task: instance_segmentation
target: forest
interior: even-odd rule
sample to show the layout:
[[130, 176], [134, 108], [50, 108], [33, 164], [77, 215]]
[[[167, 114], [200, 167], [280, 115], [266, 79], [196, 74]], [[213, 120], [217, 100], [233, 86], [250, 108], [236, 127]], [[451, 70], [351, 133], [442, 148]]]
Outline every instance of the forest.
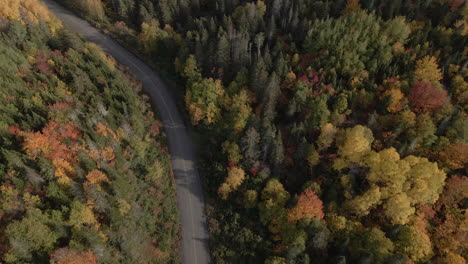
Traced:
[[0, 6], [0, 263], [45, 263], [66, 264], [121, 263], [180, 263], [178, 254], [179, 228], [173, 179], [170, 170], [169, 157], [161, 122], [152, 110], [147, 96], [142, 93], [141, 84], [122, 67], [95, 45], [84, 41], [68, 29], [38, 0], [6, 0]]
[[[374, 263], [397, 264], [428, 263], [465, 264], [468, 257], [468, 183], [467, 174], [468, 152], [468, 68], [468, 6], [465, 0], [250, 0], [59, 0], [136, 53], [171, 80], [198, 142], [199, 167], [204, 183], [209, 221], [211, 255], [214, 263], [306, 264], [311, 263]], [[90, 141], [100, 142], [92, 130], [96, 124], [73, 123], [77, 105], [63, 125], [67, 135], [66, 144], [77, 150], [69, 154], [71, 158], [86, 154], [93, 167], [69, 169], [70, 160], [62, 160], [62, 166], [53, 161], [55, 149], [45, 151], [29, 146], [28, 132], [44, 136], [57, 125], [39, 114], [48, 112], [43, 102], [54, 98], [49, 90], [43, 97], [33, 96], [18, 107], [11, 102], [11, 92], [2, 96], [10, 119], [3, 121], [2, 154], [6, 161], [2, 168], [10, 197], [19, 189], [34, 188], [15, 174], [44, 183], [48, 179], [32, 177], [48, 166], [55, 166], [56, 186], [73, 183], [96, 167], [109, 177], [98, 176], [102, 189], [117, 188], [118, 170], [94, 161]], [[18, 226], [24, 221], [61, 218], [66, 231], [73, 233], [73, 247], [95, 252], [109, 252], [113, 248], [90, 246], [66, 217], [84, 204], [69, 200], [78, 196], [87, 201], [87, 188], [78, 191], [73, 190], [65, 201], [53, 195], [45, 195], [66, 209], [27, 210], [24, 219], [3, 230], [10, 237], [6, 255], [13, 263], [15, 258], [28, 257], [24, 251], [15, 250], [15, 235], [25, 231]], [[61, 82], [39, 74], [44, 69], [55, 72], [59, 79], [63, 70], [54, 66], [66, 63], [47, 57], [24, 55], [36, 49], [24, 45], [10, 56], [16, 64], [37, 65], [6, 75], [33, 87], [43, 87], [46, 80], [79, 90], [75, 73]], [[163, 155], [145, 145], [140, 147], [141, 139], [154, 140], [155, 135], [142, 133], [137, 140], [121, 143], [131, 149], [130, 168], [136, 173], [149, 167], [140, 159]], [[116, 105], [124, 113], [130, 112], [129, 122], [141, 131], [152, 125], [143, 122], [142, 111]], [[110, 63], [88, 53], [78, 53], [67, 51], [67, 64], [83, 56], [92, 62]], [[113, 113], [107, 116], [105, 124], [121, 139], [118, 127], [126, 128]], [[102, 88], [101, 97], [86, 98], [78, 94], [74, 96], [99, 106], [104, 97], [113, 103], [110, 90]], [[51, 37], [48, 42], [49, 48], [71, 45], [70, 38]], [[108, 87], [108, 78], [88, 76], [84, 80], [98, 87]], [[124, 230], [102, 231], [114, 246]], [[64, 243], [63, 235], [55, 235], [34, 252], [48, 251], [54, 239]], [[107, 108], [96, 107], [99, 113], [89, 113], [97, 123]], [[107, 221], [123, 221], [119, 213], [105, 215]], [[130, 257], [128, 247], [120, 245], [120, 258]], [[110, 201], [123, 208], [135, 208], [113, 197]], [[36, 40], [38, 33], [13, 34]], [[128, 87], [124, 98], [136, 100]], [[7, 210], [2, 207], [3, 218], [12, 217]], [[6, 28], [25, 29], [19, 23]], [[79, 228], [91, 228], [84, 219]], [[151, 188], [148, 181], [142, 181], [143, 188]], [[97, 200], [91, 199], [97, 216]], [[54, 21], [46, 20], [53, 32]], [[142, 263], [136, 254], [134, 263]], [[29, 208], [23, 201], [19, 208]], [[14, 144], [20, 138], [23, 144]], [[116, 160], [119, 152], [114, 148]]]

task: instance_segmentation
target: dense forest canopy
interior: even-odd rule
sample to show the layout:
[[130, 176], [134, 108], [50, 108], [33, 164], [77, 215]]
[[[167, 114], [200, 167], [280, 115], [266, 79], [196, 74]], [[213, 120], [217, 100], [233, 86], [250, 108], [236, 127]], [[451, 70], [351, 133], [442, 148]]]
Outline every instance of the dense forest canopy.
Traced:
[[165, 136], [160, 129], [161, 125], [152, 112], [147, 97], [141, 94], [141, 85], [110, 57], [93, 44], [84, 42], [76, 35], [67, 29], [37, 0], [6, 0], [0, 6], [0, 263], [178, 263], [178, 217], [175, 205], [174, 187], [170, 172]]
[[467, 63], [468, 6], [464, 0], [271, 0], [267, 1], [211, 0], [61, 0], [145, 58], [148, 63], [165, 72], [183, 89], [181, 99], [199, 138], [200, 169], [205, 182], [212, 256], [215, 263], [445, 263], [465, 263], [468, 256], [467, 225], [468, 182], [466, 166], [468, 162], [467, 127], [468, 74]]

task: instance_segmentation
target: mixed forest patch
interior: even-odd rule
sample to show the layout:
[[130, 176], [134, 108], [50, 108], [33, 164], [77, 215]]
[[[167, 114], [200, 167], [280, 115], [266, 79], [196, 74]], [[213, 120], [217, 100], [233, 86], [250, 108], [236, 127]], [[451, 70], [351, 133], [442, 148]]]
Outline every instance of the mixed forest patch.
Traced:
[[63, 27], [60, 21], [48, 12], [47, 8], [38, 0], [8, 0], [0, 6], [0, 263], [179, 263], [178, 244], [179, 229], [174, 184], [171, 175], [165, 136], [161, 129], [162, 124], [153, 113], [147, 96], [143, 95], [140, 84], [110, 57], [93, 44], [84, 42], [74, 33]]
[[406, 1], [398, 0], [273, 0], [269, 1], [209, 0], [139, 0], [89, 0], [73, 1], [61, 0], [73, 5], [89, 19], [127, 45], [134, 47], [151, 64], [168, 72], [184, 87], [184, 101], [190, 121], [201, 135], [200, 150], [200, 166], [207, 194], [212, 256], [216, 263], [436, 263], [465, 263], [468, 256], [467, 225], [467, 164], [468, 160], [467, 129], [468, 72], [467, 63], [468, 6], [463, 0]]

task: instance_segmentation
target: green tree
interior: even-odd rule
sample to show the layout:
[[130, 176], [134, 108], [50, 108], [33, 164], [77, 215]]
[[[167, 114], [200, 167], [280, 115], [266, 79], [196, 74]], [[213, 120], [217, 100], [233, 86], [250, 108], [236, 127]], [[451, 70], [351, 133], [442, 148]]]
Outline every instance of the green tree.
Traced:
[[219, 40], [217, 44], [217, 51], [216, 55], [217, 60], [217, 64], [224, 69], [227, 70], [229, 69], [230, 60], [231, 56], [230, 51], [231, 53], [231, 49], [229, 40], [225, 32], [221, 30], [218, 34], [218, 38]]
[[261, 202], [259, 203], [260, 217], [262, 224], [266, 225], [270, 224], [272, 220], [279, 221], [286, 216], [286, 212], [285, 208], [284, 208], [290, 197], [290, 194], [286, 191], [281, 183], [276, 179], [272, 179], [267, 182], [265, 187], [261, 193]]
[[9, 244], [11, 246], [10, 250], [6, 253], [5, 257], [6, 263], [30, 262], [34, 260], [33, 257], [35, 254], [44, 255], [53, 248], [59, 236], [59, 235], [52, 230], [49, 226], [49, 218], [38, 209], [29, 209], [27, 212], [25, 217], [19, 221], [15, 221], [7, 226], [5, 233], [8, 238]]
[[196, 59], [194, 55], [191, 55], [186, 59], [182, 74], [185, 78], [187, 78], [189, 82], [192, 82], [201, 80], [201, 75], [199, 67], [198, 67]]
[[[358, 161], [371, 150], [371, 144], [374, 138], [372, 132], [369, 128], [359, 125], [352, 128], [345, 129], [337, 139], [338, 149], [338, 154], [342, 157], [335, 161], [335, 168], [342, 168], [344, 162], [356, 162]], [[342, 160], [345, 159], [346, 161]]]
[[250, 117], [252, 111], [250, 105], [250, 100], [248, 92], [245, 90], [241, 90], [230, 99], [231, 103], [228, 109], [228, 115], [230, 119], [230, 124], [237, 133], [242, 132], [245, 127]]
[[76, 201], [73, 201], [71, 205], [71, 209], [69, 219], [69, 224], [73, 226], [79, 226], [83, 224], [92, 224], [96, 222], [96, 220], [92, 211], [90, 208], [80, 202], [75, 200]]
[[221, 117], [221, 111], [225, 101], [224, 96], [225, 92], [220, 80], [216, 80], [211, 78], [205, 79], [190, 83], [185, 96], [185, 102], [193, 124], [198, 124], [201, 120], [206, 124], [212, 124], [217, 122]]
[[287, 263], [285, 258], [281, 257], [272, 256], [268, 257], [264, 263], [265, 264], [285, 264]]
[[356, 253], [361, 252], [366, 252], [370, 253], [373, 258], [373, 263], [385, 263], [384, 261], [391, 256], [394, 250], [394, 244], [390, 239], [386, 237], [384, 232], [377, 228], [369, 228], [364, 231], [355, 234], [356, 237], [352, 237], [351, 243], [352, 251]]
[[401, 227], [398, 233], [396, 241], [395, 240], [396, 251], [400, 253], [408, 256], [415, 261], [419, 262], [422, 261], [427, 261], [433, 255], [432, 246], [429, 236], [426, 233], [410, 225], [406, 225]]
[[306, 158], [310, 166], [314, 166], [318, 164], [319, 162], [319, 154], [316, 150], [313, 144], [310, 144], [307, 149]]
[[243, 155], [243, 162], [248, 165], [250, 165], [254, 162], [259, 159], [260, 155], [260, 150], [258, 145], [260, 141], [260, 136], [256, 129], [254, 127], [250, 127], [245, 133], [245, 134], [241, 140], [241, 148]]
[[258, 194], [257, 191], [253, 190], [248, 190], [244, 192], [244, 196], [243, 200], [244, 202], [244, 206], [247, 208], [252, 208], [256, 207], [258, 198]]
[[321, 53], [320, 60], [315, 60], [318, 65], [315, 66], [327, 69], [335, 68], [340, 77], [350, 81], [355, 78], [365, 78], [367, 73], [376, 74], [379, 68], [388, 66], [392, 58], [392, 47], [385, 31], [384, 24], [382, 20], [373, 14], [369, 14], [364, 11], [357, 11], [349, 15], [336, 18], [329, 18], [313, 23], [307, 34], [304, 45], [307, 51], [316, 54]]
[[269, 81], [264, 91], [262, 103], [264, 104], [263, 119], [267, 122], [272, 122], [275, 117], [276, 113], [275, 109], [276, 109], [277, 100], [279, 95], [280, 89], [277, 77], [275, 73], [273, 73], [270, 77]]

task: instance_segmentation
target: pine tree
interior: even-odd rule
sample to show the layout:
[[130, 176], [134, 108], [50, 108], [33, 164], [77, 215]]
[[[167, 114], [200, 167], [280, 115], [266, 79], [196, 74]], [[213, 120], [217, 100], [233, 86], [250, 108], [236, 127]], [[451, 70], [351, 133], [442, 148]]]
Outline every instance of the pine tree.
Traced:
[[241, 148], [243, 155], [243, 163], [247, 166], [251, 166], [255, 161], [259, 159], [261, 153], [259, 147], [260, 139], [260, 135], [254, 127], [249, 127], [251, 128], [247, 129], [245, 134], [241, 140]]
[[217, 64], [225, 70], [227, 71], [229, 68], [231, 55], [230, 54], [231, 46], [230, 48], [230, 43], [227, 36], [225, 32], [220, 28], [218, 35], [218, 39], [219, 39], [217, 46], [217, 51], [216, 56]]
[[161, 0], [157, 2], [160, 12], [163, 24], [171, 24], [173, 20], [172, 12], [170, 8], [168, 0]]
[[285, 156], [284, 154], [284, 150], [283, 141], [281, 136], [281, 132], [278, 130], [272, 146], [272, 150], [270, 154], [270, 162], [272, 165], [273, 176], [278, 176], [280, 173]]
[[268, 84], [263, 94], [262, 100], [263, 106], [264, 104], [263, 118], [264, 122], [272, 122], [275, 117], [276, 113], [276, 106], [278, 97], [280, 92], [280, 88], [279, 86], [277, 77], [275, 73], [272, 73], [269, 79], [269, 80]]
[[260, 57], [254, 61], [253, 70], [251, 73], [251, 85], [252, 89], [258, 97], [259, 97], [263, 96], [265, 89], [265, 87], [268, 81], [268, 73], [262, 57]]

